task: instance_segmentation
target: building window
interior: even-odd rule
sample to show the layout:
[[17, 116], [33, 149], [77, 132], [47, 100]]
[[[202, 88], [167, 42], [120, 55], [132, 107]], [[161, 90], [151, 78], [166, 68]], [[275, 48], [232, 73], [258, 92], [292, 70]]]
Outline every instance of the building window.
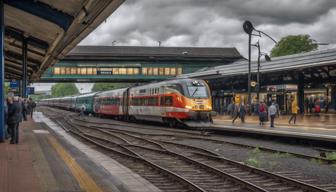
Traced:
[[119, 68], [113, 68], [113, 75], [119, 75]]
[[87, 69], [85, 68], [81, 68], [81, 75], [86, 75], [87, 73]]
[[159, 75], [162, 76], [164, 75], [164, 68], [159, 68]]
[[158, 75], [158, 68], [153, 68], [153, 75]]
[[134, 68], [127, 68], [127, 75], [133, 75], [134, 74], [133, 69]]
[[87, 74], [89, 75], [93, 75], [93, 71], [92, 68], [87, 68]]
[[139, 68], [134, 68], [134, 73], [135, 75], [140, 73], [138, 72], [140, 71]]
[[126, 68], [119, 68], [119, 74], [122, 75], [126, 75], [127, 73], [127, 72]]
[[70, 67], [66, 67], [65, 69], [66, 71], [66, 75], [71, 75], [71, 68]]
[[171, 67], [170, 72], [172, 76], [176, 76], [176, 68], [172, 68]]
[[143, 75], [147, 75], [147, 68], [142, 68], [142, 73]]
[[74, 67], [72, 67], [71, 70], [71, 75], [76, 75], [77, 73], [77, 69]]
[[61, 67], [60, 70], [60, 74], [62, 75], [66, 74], [65, 69], [65, 67]]
[[54, 75], [59, 75], [60, 73], [60, 68], [59, 67], [55, 67], [54, 70]]
[[153, 75], [153, 68], [148, 68], [148, 72], [147, 70], [148, 74], [149, 75]]
[[92, 71], [92, 73], [93, 75], [97, 75], [97, 68], [93, 68]]
[[182, 68], [180, 67], [178, 68], [177, 69], [177, 75], [182, 75], [183, 73]]
[[81, 68], [77, 68], [77, 74], [80, 75], [81, 73]]
[[168, 76], [170, 75], [170, 68], [165, 68], [165, 75]]

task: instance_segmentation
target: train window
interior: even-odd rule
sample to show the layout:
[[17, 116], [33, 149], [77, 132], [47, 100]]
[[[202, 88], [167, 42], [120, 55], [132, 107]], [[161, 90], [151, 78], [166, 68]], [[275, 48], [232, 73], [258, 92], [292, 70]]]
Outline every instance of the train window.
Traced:
[[164, 97], [164, 105], [167, 106], [172, 106], [173, 104], [173, 97], [171, 96], [168, 96]]
[[158, 75], [158, 68], [153, 68], [153, 75]]
[[170, 75], [170, 68], [165, 68], [165, 75], [168, 76]]
[[164, 75], [164, 68], [159, 68], [159, 75], [162, 76]]
[[60, 68], [59, 67], [55, 67], [54, 70], [54, 75], [59, 75], [60, 73]]
[[139, 89], [139, 93], [146, 93], [146, 89], [141, 89], [140, 91]]

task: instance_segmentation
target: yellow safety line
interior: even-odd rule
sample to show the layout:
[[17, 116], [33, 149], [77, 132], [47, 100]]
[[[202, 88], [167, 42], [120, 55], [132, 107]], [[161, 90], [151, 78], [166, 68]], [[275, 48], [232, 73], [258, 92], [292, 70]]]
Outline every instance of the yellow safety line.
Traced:
[[82, 190], [89, 192], [103, 192], [102, 190], [96, 183], [87, 173], [76, 161], [61, 145], [56, 139], [50, 136], [48, 138], [51, 144], [68, 167], [70, 170], [72, 174], [78, 182]]

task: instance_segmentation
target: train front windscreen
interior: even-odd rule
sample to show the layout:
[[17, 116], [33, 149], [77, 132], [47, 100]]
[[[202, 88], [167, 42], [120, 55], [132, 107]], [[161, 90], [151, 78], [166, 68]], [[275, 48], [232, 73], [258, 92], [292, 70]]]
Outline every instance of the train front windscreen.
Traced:
[[207, 98], [209, 97], [209, 93], [208, 88], [203, 82], [195, 81], [194, 81], [192, 82], [187, 84], [187, 88], [188, 92], [190, 98]]

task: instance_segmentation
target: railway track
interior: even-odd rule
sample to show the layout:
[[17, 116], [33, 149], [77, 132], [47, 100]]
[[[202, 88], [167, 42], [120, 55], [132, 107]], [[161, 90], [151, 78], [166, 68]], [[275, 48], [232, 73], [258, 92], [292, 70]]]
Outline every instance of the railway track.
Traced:
[[[182, 188], [187, 189], [192, 188], [188, 184], [194, 187], [192, 191], [262, 191], [328, 191], [323, 189], [292, 179], [258, 169], [221, 157], [214, 153], [206, 150], [175, 143], [158, 141], [148, 138], [144, 138], [132, 133], [126, 133], [119, 130], [108, 130], [95, 127], [82, 125], [72, 119], [63, 119], [62, 123], [60, 119], [58, 122], [67, 130], [92, 143], [105, 149], [113, 150], [113, 153], [123, 153], [122, 158], [116, 160], [122, 162], [127, 154], [127, 158], [136, 158], [140, 161], [147, 162], [146, 164], [155, 165], [157, 171], [164, 170], [175, 177], [174, 181], [182, 179]], [[154, 177], [149, 177], [143, 176], [151, 182]], [[160, 183], [154, 184], [156, 186], [160, 184], [162, 180], [158, 179]], [[134, 169], [141, 168], [142, 167], [138, 165]], [[141, 176], [143, 173], [139, 173]], [[164, 191], [170, 191], [165, 189]]]
[[[83, 119], [73, 118], [77, 121], [89, 124], [96, 124], [90, 127], [96, 128], [120, 130], [121, 131], [130, 133], [140, 135], [144, 137], [155, 138], [155, 137], [163, 139], [168, 138], [174, 137], [177, 139], [182, 139], [201, 140], [211, 142], [218, 144], [221, 143], [241, 147], [253, 149], [253, 148], [257, 148], [260, 150], [273, 153], [284, 154], [288, 155], [289, 154], [293, 156], [310, 160], [314, 159], [314, 160], [328, 164], [336, 164], [336, 160], [328, 159], [324, 157], [318, 156], [314, 156], [300, 153], [296, 153], [289, 151], [280, 150], [261, 146], [256, 146], [245, 144], [229, 141], [221, 139], [214, 139], [204, 135], [198, 132], [195, 133], [191, 131], [186, 131], [176, 130], [175, 134], [173, 130], [167, 130], [171, 133], [161, 133], [157, 134], [153, 133], [143, 133], [129, 130], [125, 130], [124, 127], [129, 127], [143, 129], [149, 129], [138, 126], [128, 125], [124, 125], [124, 121], [122, 124], [114, 123], [109, 124], [105, 122], [101, 123], [95, 121], [94, 123]], [[123, 127], [118, 129], [116, 126]], [[159, 128], [160, 130], [163, 128]], [[164, 129], [161, 131], [165, 131]]]

